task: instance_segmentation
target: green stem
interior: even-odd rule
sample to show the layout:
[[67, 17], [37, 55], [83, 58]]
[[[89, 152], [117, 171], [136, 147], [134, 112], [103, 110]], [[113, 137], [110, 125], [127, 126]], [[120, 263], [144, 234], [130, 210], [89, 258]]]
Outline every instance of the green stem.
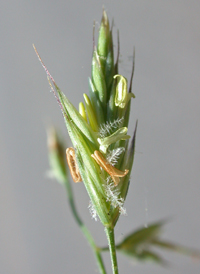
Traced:
[[75, 206], [72, 189], [69, 181], [67, 177], [65, 181], [65, 186], [67, 191], [68, 201], [73, 215], [77, 223], [84, 235], [88, 241], [93, 251], [96, 258], [97, 263], [101, 274], [106, 274], [106, 272], [104, 264], [100, 253], [100, 249], [97, 247], [91, 234], [79, 216]]
[[114, 228], [105, 227], [105, 231], [107, 236], [108, 242], [110, 253], [112, 265], [113, 274], [118, 274], [117, 255], [116, 257], [116, 253], [115, 241], [114, 232]]

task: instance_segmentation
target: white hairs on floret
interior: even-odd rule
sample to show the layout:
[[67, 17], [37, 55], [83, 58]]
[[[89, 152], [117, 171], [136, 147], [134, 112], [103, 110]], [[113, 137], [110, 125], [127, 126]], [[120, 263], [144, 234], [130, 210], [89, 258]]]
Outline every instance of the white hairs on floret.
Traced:
[[123, 117], [117, 119], [112, 122], [108, 122], [108, 121], [105, 123], [100, 125], [100, 130], [99, 132], [100, 138], [104, 138], [112, 134], [115, 130], [119, 128], [122, 123], [124, 119]]
[[106, 193], [107, 199], [107, 201], [110, 201], [112, 206], [116, 208], [117, 207], [119, 207], [119, 210], [122, 215], [127, 215], [126, 210], [123, 206], [124, 204], [124, 200], [123, 198], [118, 195], [120, 195], [120, 191], [118, 191], [116, 187], [112, 181], [110, 176], [109, 178], [108, 176], [106, 184], [104, 185]]
[[91, 200], [90, 199], [88, 207], [91, 215], [92, 216], [92, 220], [93, 218], [96, 222], [98, 220], [97, 217], [97, 213]]
[[125, 150], [125, 148], [124, 147], [120, 147], [115, 149], [114, 149], [108, 152], [107, 156], [106, 158], [109, 163], [114, 166], [115, 165], [116, 165], [120, 156]]

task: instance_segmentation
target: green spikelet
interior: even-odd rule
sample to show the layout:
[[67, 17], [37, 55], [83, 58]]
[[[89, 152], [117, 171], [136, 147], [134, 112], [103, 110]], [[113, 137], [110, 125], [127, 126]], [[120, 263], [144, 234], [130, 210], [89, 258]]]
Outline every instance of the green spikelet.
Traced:
[[[76, 166], [85, 186], [92, 203], [93, 208], [96, 212], [104, 226], [108, 228], [113, 228], [118, 220], [120, 214], [125, 214], [126, 212], [123, 206], [128, 190], [134, 155], [135, 143], [135, 132], [129, 147], [128, 123], [129, 118], [131, 99], [135, 97], [130, 88], [128, 93], [127, 84], [127, 79], [118, 73], [118, 56], [116, 62], [114, 62], [114, 54], [112, 32], [106, 12], [104, 10], [99, 30], [98, 44], [94, 45], [92, 58], [91, 75], [89, 79], [89, 96], [84, 93], [84, 103], [79, 103], [79, 113], [76, 109], [59, 88], [43, 63], [36, 50], [36, 52], [48, 76], [51, 88], [61, 108], [68, 131], [74, 147], [75, 157], [73, 161]], [[72, 169], [71, 172], [76, 172]]]

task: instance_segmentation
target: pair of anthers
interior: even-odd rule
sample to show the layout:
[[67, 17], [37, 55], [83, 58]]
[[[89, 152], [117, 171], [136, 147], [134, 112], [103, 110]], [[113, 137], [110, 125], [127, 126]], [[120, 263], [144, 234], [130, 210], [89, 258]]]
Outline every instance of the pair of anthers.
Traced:
[[[93, 152], [95, 153], [90, 156], [96, 161], [98, 165], [106, 171], [111, 177], [113, 181], [115, 186], [119, 185], [120, 177], [124, 177], [129, 171], [130, 170], [125, 169], [125, 171], [122, 171], [116, 168], [109, 163], [104, 157], [101, 153], [101, 152], [96, 150]], [[66, 156], [68, 164], [72, 178], [75, 183], [83, 181], [82, 180], [79, 170], [76, 160], [75, 152], [74, 148], [71, 147], [66, 149]]]

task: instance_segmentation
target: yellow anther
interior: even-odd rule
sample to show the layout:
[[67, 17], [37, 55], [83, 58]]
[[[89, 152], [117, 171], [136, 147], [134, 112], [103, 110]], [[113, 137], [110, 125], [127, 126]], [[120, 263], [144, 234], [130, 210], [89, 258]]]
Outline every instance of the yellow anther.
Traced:
[[119, 177], [123, 177], [130, 171], [126, 169], [124, 170], [126, 171], [122, 171], [112, 166], [104, 157], [100, 152], [96, 150], [95, 152], [94, 150], [94, 154], [91, 155], [100, 166], [101, 167], [110, 175], [116, 187], [118, 185], [120, 180]]
[[67, 148], [66, 151], [66, 156], [68, 164], [70, 171], [72, 177], [74, 182], [77, 183], [77, 182], [81, 182], [82, 180], [81, 176], [79, 172], [78, 166], [76, 161], [75, 152], [74, 148], [70, 147], [72, 148]]

